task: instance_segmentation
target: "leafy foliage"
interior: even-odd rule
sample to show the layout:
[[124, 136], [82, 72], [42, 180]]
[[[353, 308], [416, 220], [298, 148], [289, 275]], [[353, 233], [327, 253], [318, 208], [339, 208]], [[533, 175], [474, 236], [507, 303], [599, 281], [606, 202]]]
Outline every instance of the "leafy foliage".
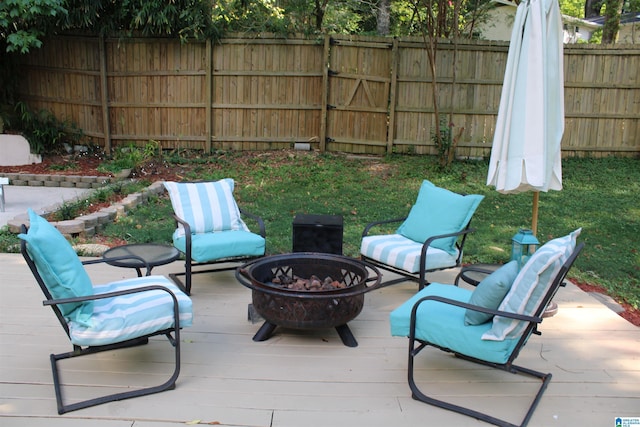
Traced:
[[33, 48], [39, 48], [42, 44], [41, 38], [54, 26], [57, 18], [66, 15], [67, 11], [62, 0], [3, 0], [0, 4], [0, 45], [3, 51], [10, 52], [27, 53]]
[[562, 14], [578, 18], [585, 18], [585, 0], [559, 0], [560, 9]]
[[83, 132], [75, 126], [75, 124], [69, 121], [60, 121], [50, 112], [46, 110], [41, 110], [37, 112], [32, 111], [25, 103], [20, 102], [15, 106], [18, 113], [17, 123], [12, 124], [12, 127], [21, 131], [29, 142], [32, 152], [38, 154], [48, 153], [49, 154], [63, 152], [65, 143], [72, 146], [82, 139]]
[[214, 35], [214, 28], [212, 24], [211, 15], [212, 6], [210, 1], [204, 0], [174, 0], [170, 1], [158, 0], [66, 0], [70, 12], [65, 20], [60, 22], [61, 27], [65, 29], [77, 29], [86, 30], [109, 36], [172, 36], [177, 37], [184, 42], [191, 38], [196, 39], [202, 39]]
[[120, 147], [116, 147], [111, 158], [98, 167], [98, 172], [117, 173], [125, 169], [134, 169], [141, 165], [144, 161], [157, 155], [160, 150], [159, 145], [156, 141], [150, 141], [142, 148], [138, 147], [133, 143]]

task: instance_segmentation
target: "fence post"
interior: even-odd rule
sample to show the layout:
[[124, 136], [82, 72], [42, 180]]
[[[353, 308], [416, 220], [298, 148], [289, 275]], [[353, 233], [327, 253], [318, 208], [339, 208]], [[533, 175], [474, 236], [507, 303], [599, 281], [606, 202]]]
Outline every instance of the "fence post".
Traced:
[[390, 154], [393, 152], [393, 147], [395, 136], [395, 121], [396, 101], [398, 65], [399, 60], [398, 47], [398, 39], [394, 37], [392, 48], [392, 64], [389, 100], [389, 120], [387, 132], [387, 153]]
[[331, 38], [329, 35], [325, 35], [322, 66], [322, 75], [323, 79], [322, 86], [321, 115], [320, 130], [319, 134], [320, 139], [319, 143], [321, 152], [326, 151], [326, 142], [327, 120], [327, 109], [329, 89], [329, 76], [330, 54]]
[[211, 40], [209, 37], [206, 41], [206, 79], [205, 83], [206, 89], [206, 96], [205, 94], [206, 105], [205, 112], [206, 116], [205, 120], [206, 136], [206, 140], [205, 147], [207, 154], [212, 153], [212, 137], [213, 133], [212, 124], [212, 114], [213, 92], [213, 86], [212, 88], [213, 80], [212, 49], [213, 49]]
[[101, 98], [101, 103], [103, 126], [104, 147], [107, 154], [111, 154], [112, 149], [110, 128], [108, 90], [106, 54], [105, 39], [103, 35], [100, 35], [99, 40], [100, 70]]

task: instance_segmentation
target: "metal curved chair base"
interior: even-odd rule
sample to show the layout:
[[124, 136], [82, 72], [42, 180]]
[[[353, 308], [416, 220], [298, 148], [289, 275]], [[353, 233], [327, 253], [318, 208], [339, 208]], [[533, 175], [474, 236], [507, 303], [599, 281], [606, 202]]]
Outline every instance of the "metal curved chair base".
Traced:
[[175, 338], [170, 335], [175, 329], [170, 329], [151, 336], [163, 334], [167, 336], [171, 345], [175, 348], [175, 361], [174, 370], [169, 379], [160, 385], [138, 389], [130, 391], [112, 394], [70, 404], [64, 404], [63, 399], [62, 386], [60, 382], [60, 375], [57, 363], [58, 361], [95, 353], [120, 349], [135, 346], [147, 344], [149, 336], [134, 339], [115, 344], [105, 346], [81, 348], [77, 347], [71, 352], [50, 355], [54, 386], [58, 411], [60, 415], [69, 412], [111, 402], [158, 393], [175, 388], [175, 384], [179, 375], [180, 367], [180, 349], [179, 338]]
[[527, 425], [551, 379], [552, 373], [547, 374], [512, 364], [502, 365], [487, 362], [458, 354], [456, 356], [472, 362], [485, 365], [515, 374], [522, 374], [531, 376], [541, 380], [541, 384], [521, 423], [517, 424], [468, 408], [433, 398], [426, 395], [420, 390], [415, 381], [414, 376], [414, 359], [416, 355], [430, 344], [421, 341], [417, 341], [421, 343], [417, 348], [414, 348], [415, 343], [410, 343], [408, 375], [408, 380], [413, 399], [438, 407], [459, 413], [497, 426], [506, 427], [523, 427]]

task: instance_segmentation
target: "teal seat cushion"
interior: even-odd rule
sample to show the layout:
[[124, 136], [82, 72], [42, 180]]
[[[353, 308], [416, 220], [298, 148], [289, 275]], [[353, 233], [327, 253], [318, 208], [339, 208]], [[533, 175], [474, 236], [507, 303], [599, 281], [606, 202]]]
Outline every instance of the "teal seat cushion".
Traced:
[[[32, 209], [28, 209], [29, 221], [29, 228], [27, 234], [19, 234], [18, 237], [26, 241], [28, 254], [33, 260], [42, 279], [53, 299], [69, 298], [93, 295], [93, 288], [92, 283], [75, 251], [65, 237], [50, 223], [35, 213]], [[92, 302], [59, 304], [62, 315], [66, 318], [81, 323], [87, 323], [92, 313]]]
[[[181, 183], [166, 181], [164, 185], [169, 194], [175, 214], [189, 224], [193, 234], [232, 230], [239, 230], [248, 231], [246, 224], [242, 221], [240, 211], [233, 196], [234, 182], [230, 177], [215, 182]], [[184, 235], [184, 228], [180, 224], [177, 231], [180, 235]]]
[[[83, 324], [73, 321], [69, 322], [70, 338], [73, 344], [84, 346], [106, 345], [148, 335], [174, 327], [173, 300], [169, 294], [161, 289], [142, 292], [95, 300], [93, 306], [93, 311], [90, 324]], [[178, 299], [180, 328], [192, 326], [193, 312], [191, 299], [185, 294], [170, 280], [162, 276], [147, 276], [113, 282], [95, 287], [95, 293], [100, 294], [138, 288], [145, 286], [158, 285], [169, 289]]]
[[[398, 234], [391, 234], [389, 235], [373, 235], [364, 237], [361, 242], [361, 247], [360, 251], [362, 255], [380, 262], [411, 273], [418, 273], [420, 270], [421, 254], [423, 244], [414, 241]], [[425, 270], [431, 270], [456, 266], [459, 252], [457, 248], [453, 254], [429, 245], [426, 255]]]
[[[435, 301], [426, 301], [419, 306], [417, 313], [416, 334], [417, 339], [423, 340], [465, 355], [487, 361], [501, 364], [507, 361], [517, 343], [518, 339], [506, 339], [502, 341], [488, 341], [482, 339], [482, 335], [492, 327], [492, 323], [488, 322], [478, 325], [465, 325], [464, 320], [466, 309]], [[409, 337], [410, 321], [412, 308], [418, 300], [426, 296], [439, 296], [462, 302], [469, 302], [472, 291], [451, 285], [433, 283], [409, 299], [399, 307], [390, 313], [391, 335]]]
[[[424, 180], [422, 184], [415, 204], [412, 208], [407, 218], [397, 229], [397, 233], [417, 242], [423, 243], [429, 238], [434, 236], [462, 231], [468, 224], [484, 196], [480, 195], [468, 195], [464, 196], [436, 186], [428, 180]], [[433, 242], [432, 246], [443, 250], [451, 254], [456, 253], [455, 243], [458, 237], [453, 237], [438, 239]]]
[[[519, 272], [510, 289], [498, 308], [502, 311], [527, 315], [534, 315], [563, 265], [575, 249], [577, 238], [582, 230], [578, 229], [566, 236], [554, 239], [546, 243], [533, 254]], [[528, 323], [500, 316], [494, 316], [492, 328], [483, 335], [484, 340], [502, 340], [519, 336]]]
[[[481, 281], [473, 292], [469, 302], [475, 305], [496, 310], [510, 289], [518, 273], [518, 265], [517, 261], [511, 261], [489, 275]], [[475, 325], [487, 322], [493, 318], [493, 315], [469, 309], [465, 314], [465, 324], [470, 325]]]
[[[265, 251], [265, 239], [260, 235], [246, 231], [241, 231], [224, 231], [192, 235], [191, 255], [193, 260], [200, 263], [235, 257], [260, 256], [264, 255]], [[181, 251], [186, 253], [186, 238], [174, 233], [173, 242], [175, 247]]]

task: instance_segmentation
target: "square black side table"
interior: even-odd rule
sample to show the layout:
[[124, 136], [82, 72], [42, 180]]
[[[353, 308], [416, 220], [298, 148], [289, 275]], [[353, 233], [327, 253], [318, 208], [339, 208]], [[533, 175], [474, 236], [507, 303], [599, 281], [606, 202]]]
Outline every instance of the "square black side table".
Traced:
[[293, 224], [293, 252], [315, 252], [342, 255], [343, 247], [343, 217], [339, 215], [298, 214], [294, 217]]

